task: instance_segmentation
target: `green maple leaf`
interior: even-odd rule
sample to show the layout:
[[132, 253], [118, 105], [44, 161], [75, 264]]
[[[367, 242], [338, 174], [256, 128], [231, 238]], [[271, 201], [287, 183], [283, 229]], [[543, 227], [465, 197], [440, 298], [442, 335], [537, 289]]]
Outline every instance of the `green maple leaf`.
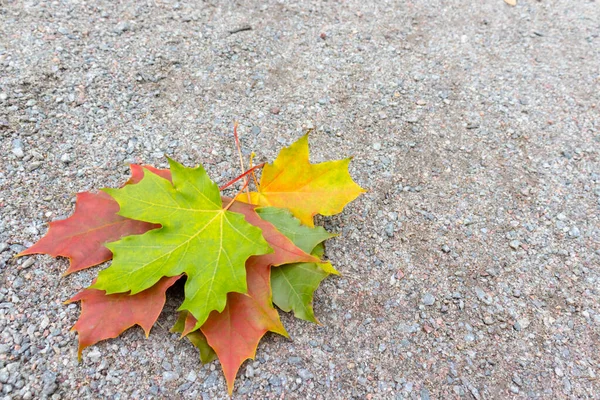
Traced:
[[218, 187], [211, 181], [203, 167], [187, 168], [169, 158], [172, 183], [146, 170], [140, 183], [119, 188], [103, 190], [118, 202], [120, 207], [119, 215], [132, 219], [161, 224], [162, 228], [149, 231], [141, 235], [129, 236], [107, 245], [113, 255], [113, 264], [99, 273], [98, 279], [92, 287], [111, 293], [129, 292], [133, 295], [151, 287], [164, 276], [173, 276], [185, 273], [188, 277], [185, 286], [185, 299], [179, 310], [188, 310], [197, 320], [197, 328], [203, 324], [212, 310], [222, 311], [226, 305], [227, 293], [232, 292], [247, 293], [245, 262], [250, 256], [266, 254], [273, 251], [263, 237], [260, 229], [246, 222], [244, 215], [224, 210]]
[[[284, 265], [271, 269], [271, 280], [273, 303], [286, 312], [293, 311], [296, 317], [305, 320], [318, 323], [313, 310], [313, 300], [314, 292], [318, 287], [323, 279], [332, 274], [339, 274], [329, 262], [319, 263], [303, 262]], [[297, 246], [303, 250], [321, 258], [324, 253], [323, 241], [337, 235], [329, 233], [321, 227], [312, 228], [304, 225], [287, 210], [269, 207], [267, 208], [260, 208], [256, 210], [261, 218], [271, 223]]]

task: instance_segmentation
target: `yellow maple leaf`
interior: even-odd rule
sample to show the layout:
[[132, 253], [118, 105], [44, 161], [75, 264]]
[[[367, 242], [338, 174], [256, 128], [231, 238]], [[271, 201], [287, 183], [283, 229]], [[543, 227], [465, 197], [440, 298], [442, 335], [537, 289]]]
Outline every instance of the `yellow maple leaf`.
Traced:
[[[260, 206], [271, 206], [289, 209], [303, 224], [314, 227], [313, 216], [317, 214], [328, 216], [340, 213], [346, 205], [365, 191], [352, 180], [348, 171], [348, 166], [351, 158], [314, 164], [309, 163], [308, 133], [288, 147], [283, 149], [273, 163], [266, 165], [263, 170], [261, 180], [257, 192], [250, 192], [250, 202]], [[236, 199], [248, 203], [248, 197], [246, 193], [241, 193]]]

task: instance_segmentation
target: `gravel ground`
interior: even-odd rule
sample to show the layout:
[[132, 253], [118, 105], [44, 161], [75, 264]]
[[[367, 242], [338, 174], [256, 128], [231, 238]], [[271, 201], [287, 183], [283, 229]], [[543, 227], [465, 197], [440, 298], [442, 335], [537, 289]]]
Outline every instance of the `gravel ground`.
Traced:
[[321, 1], [83, 1], [0, 1], [0, 395], [7, 399], [49, 399], [228, 398], [218, 361], [201, 367], [195, 348], [168, 332], [181, 299], [172, 298], [147, 341], [139, 328], [86, 350], [81, 364], [76, 361], [76, 334], [69, 332], [78, 315], [78, 306], [61, 303], [90, 282], [97, 270], [61, 277], [68, 261], [42, 256], [16, 259], [12, 256], [44, 235], [48, 221], [70, 215], [75, 193], [123, 183], [131, 161], [166, 167], [165, 152], [190, 166], [201, 161], [215, 180], [221, 184], [238, 174], [231, 125], [238, 119], [245, 153], [255, 150], [260, 161], [272, 160], [280, 149], [314, 126], [311, 142], [313, 162], [354, 155], [350, 173], [368, 191], [339, 215], [319, 221], [340, 236], [328, 242], [327, 255], [344, 276], [327, 280], [317, 292], [315, 306], [323, 327], [283, 316], [292, 340], [268, 334], [259, 347], [256, 360], [243, 364], [233, 398], [414, 399], [598, 398], [600, 391], [600, 36], [600, 4], [597, 0], [521, 1], [513, 8], [501, 0]]

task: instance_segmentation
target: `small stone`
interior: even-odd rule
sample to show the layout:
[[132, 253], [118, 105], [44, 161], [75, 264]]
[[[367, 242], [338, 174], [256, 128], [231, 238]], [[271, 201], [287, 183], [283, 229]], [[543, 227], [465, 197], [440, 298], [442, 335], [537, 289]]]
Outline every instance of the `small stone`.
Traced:
[[516, 250], [518, 250], [521, 245], [521, 242], [518, 240], [513, 240], [509, 242], [509, 246], [513, 249]]
[[8, 94], [4, 92], [0, 93], [0, 100], [2, 100], [3, 101], [8, 99]]
[[490, 305], [492, 304], [492, 300], [483, 289], [479, 287], [475, 287], [474, 290], [478, 299], [488, 305]]
[[40, 324], [40, 331], [44, 331], [48, 325], [49, 325], [50, 321], [48, 316], [44, 316]]
[[24, 157], [24, 153], [22, 141], [18, 139], [16, 139], [12, 141], [12, 153], [18, 158], [22, 158]]
[[115, 26], [114, 31], [114, 32], [118, 34], [122, 34], [123, 32], [131, 30], [131, 24], [127, 21], [121, 21]]
[[518, 331], [520, 331], [527, 328], [530, 324], [530, 323], [529, 319], [525, 318], [521, 318], [514, 323], [513, 328]]
[[163, 382], [170, 382], [175, 380], [179, 378], [179, 374], [175, 372], [171, 371], [164, 371], [162, 376], [163, 380]]
[[281, 385], [281, 379], [275, 375], [268, 380], [270, 385], [276, 387]]
[[483, 320], [485, 325], [492, 325], [494, 323], [494, 319], [489, 315], [486, 315]]
[[0, 383], [7, 383], [9, 379], [10, 375], [7, 369], [6, 368], [2, 368], [1, 370], [0, 368]]
[[62, 155], [60, 160], [65, 164], [69, 164], [72, 161], [70, 155], [67, 153], [66, 153]]
[[472, 129], [476, 129], [479, 128], [480, 124], [476, 122], [468, 122], [466, 128], [470, 130]]
[[572, 386], [570, 381], [568, 378], [564, 377], [563, 380], [563, 388], [564, 392], [568, 394], [569, 393], [572, 391]]
[[519, 375], [514, 374], [516, 375], [513, 375], [512, 380], [517, 386], [521, 387], [523, 386], [523, 382]]
[[46, 396], [50, 396], [51, 395], [58, 389], [58, 385], [56, 383], [56, 378], [57, 378], [56, 374], [48, 370], [43, 373], [42, 378], [43, 383], [42, 394]]
[[251, 130], [252, 134], [255, 135], [259, 135], [261, 132], [261, 128], [257, 126], [253, 126]]
[[555, 374], [559, 377], [563, 377], [564, 376], [564, 372], [558, 367], [557, 366], [554, 370]]
[[12, 149], [12, 153], [18, 158], [22, 158], [24, 157], [24, 153], [22, 148], [14, 148], [16, 149]]
[[421, 303], [427, 306], [431, 306], [435, 303], [436, 299], [435, 298], [432, 294], [428, 293], [426, 293], [422, 298]]
[[253, 367], [250, 365], [249, 364], [246, 368], [245, 375], [247, 378], [251, 378], [254, 377], [255, 372]]
[[88, 353], [87, 358], [88, 358], [93, 362], [98, 362], [100, 359], [102, 355], [99, 350], [95, 349], [94, 349]]
[[290, 364], [299, 364], [303, 361], [302, 360], [300, 357], [292, 356], [294, 357], [289, 357], [287, 361]]
[[386, 235], [391, 238], [394, 236], [394, 224], [392, 223], [390, 223], [386, 225], [385, 231]]
[[562, 213], [560, 213], [555, 217], [559, 220], [563, 221], [567, 219], [566, 215]]
[[515, 394], [518, 394], [519, 392], [519, 388], [515, 385], [511, 385], [510, 387], [510, 391]]
[[298, 372], [298, 376], [304, 380], [304, 381], [315, 378], [314, 377], [314, 376], [309, 370], [305, 369], [300, 369]]
[[193, 370], [191, 370], [186, 377], [186, 380], [190, 382], [195, 382], [197, 378], [197, 373]]
[[445, 253], [449, 253], [451, 250], [449, 246], [445, 244], [442, 247], [442, 251]]
[[575, 238], [580, 237], [581, 234], [579, 229], [575, 226], [573, 226], [569, 231], [569, 235], [571, 238]]
[[23, 262], [23, 263], [20, 267], [21, 270], [30, 268], [30, 267], [34, 265], [35, 261], [35, 259], [34, 258], [30, 258]]
[[413, 124], [418, 122], [419, 120], [419, 116], [415, 114], [411, 114], [406, 118], [406, 122]]
[[280, 112], [280, 108], [278, 107], [272, 107], [270, 110], [271, 113], [275, 115], [278, 115]]
[[421, 400], [430, 400], [430, 395], [428, 389], [426, 387], [422, 387], [420, 394], [421, 398]]
[[377, 151], [381, 150], [382, 147], [380, 142], [377, 142], [373, 144], [373, 149]]
[[69, 33], [68, 29], [62, 26], [57, 29], [57, 30], [60, 34], [64, 35], [68, 35]]

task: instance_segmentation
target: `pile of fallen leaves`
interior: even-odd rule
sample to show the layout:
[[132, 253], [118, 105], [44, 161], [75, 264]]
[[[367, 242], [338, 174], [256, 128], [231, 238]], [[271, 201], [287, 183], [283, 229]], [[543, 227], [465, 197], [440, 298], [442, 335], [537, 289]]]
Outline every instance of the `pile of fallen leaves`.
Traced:
[[[74, 215], [64, 220], [51, 222], [48, 234], [20, 255], [40, 253], [68, 257], [71, 262], [66, 274], [85, 269], [112, 259], [112, 264], [100, 272], [92, 284], [67, 302], [81, 301], [81, 314], [73, 329], [79, 333], [79, 358], [83, 349], [107, 338], [113, 338], [134, 325], [140, 325], [147, 335], [161, 312], [166, 300], [166, 291], [179, 280], [185, 280], [185, 298], [179, 309], [178, 319], [172, 330], [186, 337], [199, 349], [202, 363], [219, 358], [231, 394], [237, 371], [246, 359], [253, 358], [259, 341], [268, 330], [288, 337], [275, 306], [304, 320], [316, 322], [312, 305], [314, 292], [324, 278], [337, 272], [331, 264], [323, 259], [325, 240], [334, 236], [321, 227], [314, 227], [313, 218], [316, 214], [331, 215], [338, 213], [363, 191], [347, 173], [350, 159], [313, 164], [309, 163], [308, 134], [283, 150], [273, 163], [254, 167], [220, 188], [210, 179], [202, 166], [188, 168], [169, 158], [170, 169], [157, 169], [149, 166], [131, 165], [132, 178], [120, 189], [104, 189], [97, 193], [78, 193]], [[237, 182], [246, 183], [234, 199], [222, 197], [221, 191]], [[249, 177], [254, 177], [256, 192], [248, 191]], [[254, 171], [263, 167], [260, 184], [254, 176]]]

